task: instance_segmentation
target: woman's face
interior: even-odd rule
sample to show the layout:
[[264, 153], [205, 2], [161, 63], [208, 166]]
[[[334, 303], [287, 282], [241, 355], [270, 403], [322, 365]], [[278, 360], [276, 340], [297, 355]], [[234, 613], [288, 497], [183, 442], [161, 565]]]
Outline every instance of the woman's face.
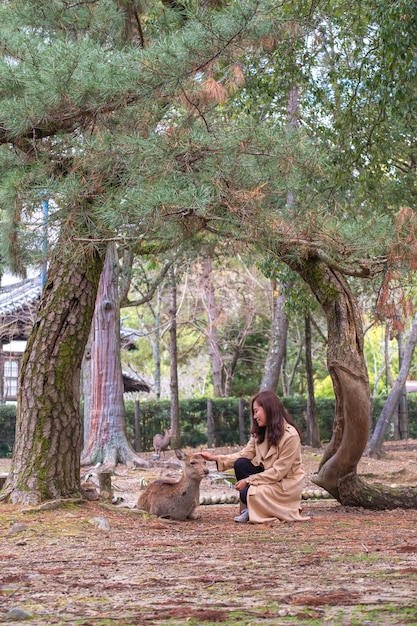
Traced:
[[253, 409], [253, 418], [257, 423], [259, 428], [260, 427], [266, 427], [267, 425], [267, 416], [266, 416], [264, 408], [259, 405], [255, 400], [253, 403], [252, 411]]

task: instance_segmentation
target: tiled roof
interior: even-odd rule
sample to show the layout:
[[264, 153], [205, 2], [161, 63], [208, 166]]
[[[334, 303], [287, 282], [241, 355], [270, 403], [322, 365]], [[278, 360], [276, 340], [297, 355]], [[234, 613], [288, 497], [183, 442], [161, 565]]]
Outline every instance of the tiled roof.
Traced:
[[19, 312], [30, 306], [38, 300], [40, 296], [42, 287], [41, 284], [41, 277], [37, 277], [35, 278], [26, 280], [22, 282], [0, 288], [0, 317], [5, 317]]
[[132, 392], [139, 391], [150, 392], [151, 390], [150, 385], [142, 378], [136, 374], [130, 373], [123, 371], [122, 373], [125, 392]]
[[[40, 296], [42, 288], [41, 281], [41, 276], [11, 285], [0, 287], [0, 321], [3, 320], [7, 327], [14, 327], [10, 334], [20, 338], [24, 338], [24, 333], [19, 326], [12, 326], [19, 320], [25, 319], [30, 331], [31, 321], [29, 311], [30, 307], [36, 303]], [[123, 372], [124, 390], [132, 392], [137, 391], [151, 392], [150, 385], [141, 377], [131, 372]], [[134, 331], [121, 327], [121, 338], [130, 336]], [[7, 339], [7, 329], [4, 334]]]

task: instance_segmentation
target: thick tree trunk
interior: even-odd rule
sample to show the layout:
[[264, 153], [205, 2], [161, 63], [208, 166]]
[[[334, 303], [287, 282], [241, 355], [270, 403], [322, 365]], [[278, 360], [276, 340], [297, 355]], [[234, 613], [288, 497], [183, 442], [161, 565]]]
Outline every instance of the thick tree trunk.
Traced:
[[46, 500], [80, 496], [80, 454], [81, 450], [80, 381], [81, 363], [94, 309], [94, 305], [102, 264], [101, 256], [95, 252], [90, 256], [82, 255], [72, 258], [55, 257], [51, 263], [41, 298], [36, 320], [23, 357], [20, 379], [15, 443], [10, 474], [0, 499], [8, 499], [17, 504], [33, 505]]
[[274, 308], [268, 352], [265, 362], [263, 377], [260, 386], [260, 390], [270, 390], [276, 393], [282, 366], [283, 360], [285, 355], [288, 329], [288, 319], [285, 310], [285, 296], [282, 289], [279, 289]]
[[104, 467], [112, 469], [118, 463], [133, 463], [140, 466], [147, 466], [146, 462], [136, 455], [127, 438], [123, 395], [124, 391], [120, 357], [120, 314], [118, 292], [118, 259], [116, 243], [108, 244], [103, 271], [100, 278], [93, 320], [91, 352], [91, 407], [87, 442], [82, 453], [81, 462], [84, 466], [100, 464]]
[[88, 442], [89, 436], [90, 425], [91, 405], [91, 394], [92, 390], [91, 371], [91, 356], [92, 334], [92, 328], [91, 326], [86, 346], [84, 352], [81, 369], [81, 388], [83, 404], [83, 449]]
[[357, 304], [346, 281], [339, 273], [318, 260], [310, 259], [304, 265], [294, 268], [309, 285], [326, 314], [328, 330], [328, 345], [327, 362], [335, 393], [335, 417], [332, 437], [326, 449], [317, 474], [314, 481], [340, 501], [339, 481], [347, 475], [356, 473], [357, 465], [367, 444], [370, 425], [370, 395], [367, 371], [363, 353], [363, 337], [362, 322]]

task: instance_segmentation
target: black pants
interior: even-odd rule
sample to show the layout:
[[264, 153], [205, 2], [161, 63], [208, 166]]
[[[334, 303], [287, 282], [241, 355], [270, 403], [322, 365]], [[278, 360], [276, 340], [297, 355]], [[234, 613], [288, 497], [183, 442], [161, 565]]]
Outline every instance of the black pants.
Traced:
[[[251, 475], [256, 474], [261, 472], [265, 469], [262, 465], [258, 466], [253, 465], [250, 459], [244, 458], [243, 457], [236, 460], [234, 464], [234, 470], [237, 481], [247, 478]], [[240, 491], [240, 500], [245, 504], [247, 504], [247, 494], [249, 487], [249, 485]]]

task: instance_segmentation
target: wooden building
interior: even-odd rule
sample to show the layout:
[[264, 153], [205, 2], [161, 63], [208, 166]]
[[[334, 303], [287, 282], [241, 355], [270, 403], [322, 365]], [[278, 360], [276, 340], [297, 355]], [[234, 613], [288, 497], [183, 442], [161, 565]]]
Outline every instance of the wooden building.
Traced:
[[[16, 402], [17, 397], [20, 363], [30, 333], [34, 322], [42, 288], [40, 276], [6, 286], [0, 287], [0, 403]], [[124, 392], [135, 392], [139, 391], [150, 392], [150, 386], [140, 377], [134, 374], [123, 372]], [[121, 331], [121, 336], [131, 337], [129, 333]], [[122, 339], [122, 345], [127, 341]], [[127, 343], [134, 343], [130, 339]]]
[[0, 403], [15, 402], [17, 398], [18, 381], [21, 358], [34, 322], [41, 291], [41, 277], [39, 276], [0, 288]]

